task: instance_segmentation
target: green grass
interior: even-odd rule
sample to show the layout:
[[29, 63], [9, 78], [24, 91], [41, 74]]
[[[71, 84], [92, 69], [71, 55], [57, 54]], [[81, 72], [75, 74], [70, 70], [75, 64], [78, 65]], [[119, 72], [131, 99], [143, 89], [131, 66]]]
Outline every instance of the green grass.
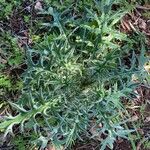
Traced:
[[1, 20], [9, 18], [12, 13], [12, 12], [16, 6], [18, 6], [21, 2], [21, 0], [16, 0], [10, 1], [4, 0], [0, 0], [0, 12], [1, 10], [0, 18]]
[[[81, 135], [85, 134], [90, 138], [96, 138], [97, 134], [105, 136], [100, 143], [101, 150], [108, 148], [113, 149], [114, 143], [118, 137], [130, 139], [133, 132], [135, 132], [136, 128], [129, 129], [127, 126], [129, 117], [126, 113], [126, 108], [122, 103], [122, 98], [131, 100], [134, 91], [138, 84], [132, 81], [133, 74], [139, 81], [139, 83], [146, 82], [147, 75], [143, 65], [148, 61], [144, 53], [148, 50], [145, 44], [145, 37], [138, 31], [132, 35], [127, 35], [119, 31], [119, 22], [123, 16], [134, 9], [134, 3], [129, 6], [129, 2], [125, 1], [103, 0], [101, 2], [95, 1], [78, 1], [74, 4], [71, 0], [63, 2], [55, 1], [51, 2], [45, 1], [44, 10], [38, 13], [43, 18], [46, 16], [52, 18], [50, 22], [44, 19], [40, 20], [36, 27], [39, 27], [39, 31], [30, 32], [34, 45], [26, 47], [26, 54], [18, 47], [16, 39], [9, 34], [4, 33], [2, 39], [6, 38], [3, 42], [2, 48], [5, 57], [8, 61], [7, 65], [16, 67], [23, 62], [27, 64], [27, 68], [21, 77], [23, 84], [18, 82], [16, 90], [21, 89], [22, 92], [17, 101], [8, 101], [14, 113], [8, 113], [6, 118], [2, 119], [0, 125], [0, 129], [4, 134], [4, 139], [9, 134], [13, 134], [15, 126], [19, 124], [20, 135], [15, 138], [15, 144], [18, 149], [25, 149], [29, 146], [45, 148], [49, 142], [57, 147], [62, 147], [69, 149], [74, 145], [77, 139], [81, 139]], [[10, 80], [4, 76], [0, 76], [0, 86], [15, 89]], [[96, 129], [96, 134], [90, 135], [89, 129], [93, 123], [96, 127], [101, 123], [102, 127]], [[135, 149], [135, 142], [131, 140], [132, 148]], [[33, 136], [25, 135], [30, 132]], [[26, 18], [26, 24], [30, 18]], [[8, 67], [4, 65], [3, 69]], [[117, 7], [114, 10], [113, 6]], [[126, 116], [121, 115], [126, 114]]]

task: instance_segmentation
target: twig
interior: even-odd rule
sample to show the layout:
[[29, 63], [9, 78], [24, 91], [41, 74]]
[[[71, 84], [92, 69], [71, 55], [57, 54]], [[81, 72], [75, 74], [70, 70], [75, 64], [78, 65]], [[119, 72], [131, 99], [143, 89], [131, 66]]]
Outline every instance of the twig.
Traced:
[[144, 87], [146, 87], [144, 88], [150, 89], [150, 86], [144, 85], [143, 84], [139, 86]]
[[150, 10], [150, 8], [138, 5], [136, 7], [137, 9]]

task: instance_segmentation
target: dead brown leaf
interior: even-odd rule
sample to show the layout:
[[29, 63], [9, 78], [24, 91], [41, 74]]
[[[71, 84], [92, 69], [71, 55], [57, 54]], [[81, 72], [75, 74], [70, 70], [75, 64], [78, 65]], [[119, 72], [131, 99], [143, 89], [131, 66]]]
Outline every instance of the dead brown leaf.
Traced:
[[64, 150], [64, 148], [63, 147], [57, 148], [53, 145], [51, 144], [50, 143], [46, 149], [47, 150]]
[[2, 58], [1, 57], [0, 55], [0, 64], [6, 64], [7, 62], [8, 61]]
[[140, 17], [138, 21], [139, 25], [139, 29], [140, 28], [144, 30], [146, 30], [147, 26], [146, 22], [142, 19]]
[[131, 31], [130, 25], [125, 21], [123, 21], [123, 23], [125, 27], [125, 28], [127, 31]]
[[42, 3], [39, 1], [37, 1], [34, 7], [36, 11], [37, 10], [39, 11], [43, 10]]

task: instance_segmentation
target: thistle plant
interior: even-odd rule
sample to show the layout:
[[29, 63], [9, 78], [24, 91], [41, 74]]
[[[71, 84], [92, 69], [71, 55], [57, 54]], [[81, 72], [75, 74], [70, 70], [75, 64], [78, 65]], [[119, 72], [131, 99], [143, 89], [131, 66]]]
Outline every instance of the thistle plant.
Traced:
[[117, 11], [112, 10], [111, 7], [114, 1], [112, 0], [99, 2], [94, 1], [92, 6], [86, 5], [84, 7], [82, 16], [71, 16], [72, 8], [70, 8], [63, 12], [59, 13], [56, 9], [51, 7], [46, 11], [41, 12], [41, 14], [46, 14], [52, 17], [52, 21], [47, 23], [47, 22], [42, 25], [50, 31], [46, 34], [42, 42], [35, 45], [34, 48], [27, 47], [26, 54], [27, 59], [25, 63], [29, 66], [23, 75], [24, 87], [23, 85], [22, 94], [17, 103], [10, 102], [10, 105], [17, 111], [17, 115], [13, 116], [9, 113], [0, 124], [0, 129], [5, 131], [4, 137], [13, 132], [13, 126], [20, 124], [20, 131], [22, 134], [27, 130], [31, 130], [33, 129], [39, 138], [34, 141], [39, 144], [41, 149], [45, 148], [49, 142], [58, 147], [62, 146], [68, 149], [72, 146], [77, 138], [82, 140], [81, 135], [84, 134], [90, 137], [89, 129], [93, 123], [95, 127], [101, 124], [102, 126], [96, 129], [97, 134], [92, 136], [92, 139], [98, 135], [104, 135], [105, 137], [100, 141], [101, 149], [104, 150], [107, 146], [113, 149], [113, 144], [117, 137], [127, 138], [128, 134], [134, 130], [127, 130], [124, 125], [126, 121], [120, 115], [125, 111], [121, 101], [121, 97], [128, 97], [131, 92], [132, 92], [134, 85], [131, 81], [133, 74], [139, 74], [140, 70], [136, 63], [138, 59], [134, 58], [135, 54], [133, 50], [133, 56], [130, 61], [134, 62], [130, 67], [124, 64], [123, 59], [125, 54], [131, 51], [131, 49], [127, 49], [122, 43], [131, 43], [127, 36], [116, 29], [116, 25], [120, 19], [124, 16], [126, 12], [121, 10]]

